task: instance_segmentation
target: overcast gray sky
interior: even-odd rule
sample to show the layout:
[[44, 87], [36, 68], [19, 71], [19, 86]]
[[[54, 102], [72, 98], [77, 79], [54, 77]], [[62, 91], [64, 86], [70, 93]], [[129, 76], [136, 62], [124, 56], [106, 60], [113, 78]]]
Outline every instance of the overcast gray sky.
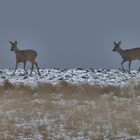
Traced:
[[[122, 41], [123, 48], [127, 48], [140, 47], [140, 0], [1, 0], [0, 3], [0, 68], [11, 68], [15, 66], [15, 54], [12, 52], [10, 52], [10, 47], [9, 40], [17, 40], [19, 49], [35, 49], [38, 53], [38, 62], [40, 67], [49, 68], [72, 68], [76, 67], [91, 68], [120, 68], [121, 57], [116, 53], [112, 52], [113, 45], [113, 41]], [[140, 65], [140, 62], [133, 62], [132, 66], [134, 67]]]

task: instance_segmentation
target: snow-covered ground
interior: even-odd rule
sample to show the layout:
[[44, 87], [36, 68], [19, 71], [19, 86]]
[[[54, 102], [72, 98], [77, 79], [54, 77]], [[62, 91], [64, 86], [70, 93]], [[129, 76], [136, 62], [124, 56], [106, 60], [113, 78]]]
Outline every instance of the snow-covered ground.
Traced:
[[[130, 82], [134, 82], [136, 83], [140, 81], [140, 72], [136, 71], [131, 71], [131, 74], [129, 74], [117, 69], [107, 69], [109, 70], [103, 69], [60, 69], [40, 69], [41, 74], [41, 78], [40, 75], [39, 77], [36, 71], [34, 71], [32, 76], [26, 75], [23, 69], [18, 69], [16, 72], [15, 76], [12, 76], [13, 70], [14, 69], [0, 69], [0, 83], [2, 84], [4, 80], [9, 80], [12, 84], [17, 85], [22, 84], [31, 86], [35, 86], [40, 83], [49, 83], [56, 84], [60, 81], [63, 80], [69, 82], [73, 84], [80, 84], [84, 83], [93, 84], [108, 85], [112, 85], [119, 86], [117, 85], [123, 86], [129, 84]], [[28, 74], [30, 71], [31, 70], [28, 70]]]
[[[0, 139], [7, 140], [96, 140], [94, 139], [103, 140], [140, 140], [140, 102], [139, 85], [136, 89], [128, 88], [125, 89], [117, 87], [119, 90], [112, 91], [110, 92], [102, 91], [102, 93], [98, 93], [99, 90], [95, 90], [91, 88], [88, 89], [83, 92], [71, 92], [71, 89], [69, 93], [61, 92], [51, 92], [46, 90], [40, 90], [28, 87], [19, 89], [17, 88], [12, 89], [8, 89], [0, 91]], [[116, 69], [109, 70], [97, 69], [99, 70], [93, 69], [40, 69], [41, 77], [37, 75], [36, 70], [31, 77], [24, 73], [23, 69], [17, 69], [15, 76], [12, 77], [13, 69], [0, 69], [0, 84], [3, 84], [4, 80], [9, 80], [12, 84], [17, 85], [24, 84], [33, 87], [40, 83], [49, 83], [56, 84], [63, 80], [73, 84], [79, 85], [85, 83], [92, 84], [90, 85], [98, 84], [104, 87], [109, 85], [126, 87], [124, 86], [139, 84], [140, 82], [140, 72], [136, 71], [131, 71], [131, 74], [125, 73], [121, 71]]]

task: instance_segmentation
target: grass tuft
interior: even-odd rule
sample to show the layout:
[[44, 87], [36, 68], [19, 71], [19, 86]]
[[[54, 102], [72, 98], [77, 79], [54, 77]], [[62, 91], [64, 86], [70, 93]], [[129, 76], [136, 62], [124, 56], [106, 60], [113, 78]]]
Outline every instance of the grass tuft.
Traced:
[[3, 87], [5, 90], [14, 89], [14, 85], [10, 82], [8, 81], [10, 80], [5, 80], [4, 83]]

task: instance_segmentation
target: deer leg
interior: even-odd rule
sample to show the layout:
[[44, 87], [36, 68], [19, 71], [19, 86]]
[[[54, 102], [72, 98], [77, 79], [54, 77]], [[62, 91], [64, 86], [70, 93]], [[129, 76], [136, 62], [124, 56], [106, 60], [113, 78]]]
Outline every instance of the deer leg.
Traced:
[[34, 66], [34, 62], [32, 62], [32, 66], [30, 75], [31, 77], [32, 73]]
[[41, 76], [40, 72], [39, 71], [38, 63], [36, 61], [35, 63], [38, 73], [38, 75]]
[[25, 68], [26, 64], [26, 62], [24, 62], [24, 70], [27, 75], [28, 73]]
[[16, 62], [16, 64], [13, 74], [14, 77], [15, 73], [15, 72], [18, 66], [18, 62]]
[[131, 61], [129, 61], [129, 75], [130, 73]]
[[122, 69], [124, 72], [125, 70], [123, 64], [125, 61], [124, 59], [121, 63]]

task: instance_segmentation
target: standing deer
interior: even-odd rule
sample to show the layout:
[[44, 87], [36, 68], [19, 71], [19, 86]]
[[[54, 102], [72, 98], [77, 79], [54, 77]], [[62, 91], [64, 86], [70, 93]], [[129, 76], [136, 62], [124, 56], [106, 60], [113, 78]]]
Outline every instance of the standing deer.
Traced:
[[17, 47], [17, 41], [14, 42], [10, 41], [11, 47], [11, 51], [14, 51], [16, 55], [16, 64], [13, 75], [14, 77], [15, 73], [15, 72], [17, 68], [19, 63], [24, 63], [24, 69], [27, 74], [28, 74], [25, 68], [27, 60], [28, 62], [29, 60], [32, 64], [32, 66], [30, 76], [32, 75], [33, 67], [34, 69], [34, 64], [35, 64], [37, 68], [38, 74], [40, 77], [40, 74], [37, 62], [35, 60], [37, 56], [37, 52], [34, 50], [19, 50]]
[[123, 63], [127, 61], [129, 62], [128, 68], [129, 68], [128, 72], [130, 73], [131, 62], [134, 60], [140, 60], [140, 48], [136, 48], [128, 49], [125, 50], [121, 49], [120, 44], [121, 46], [121, 41], [117, 42], [119, 43], [114, 42], [114, 46], [115, 45], [112, 51], [117, 52], [120, 54], [123, 60], [121, 63], [122, 68], [125, 72], [124, 68]]

